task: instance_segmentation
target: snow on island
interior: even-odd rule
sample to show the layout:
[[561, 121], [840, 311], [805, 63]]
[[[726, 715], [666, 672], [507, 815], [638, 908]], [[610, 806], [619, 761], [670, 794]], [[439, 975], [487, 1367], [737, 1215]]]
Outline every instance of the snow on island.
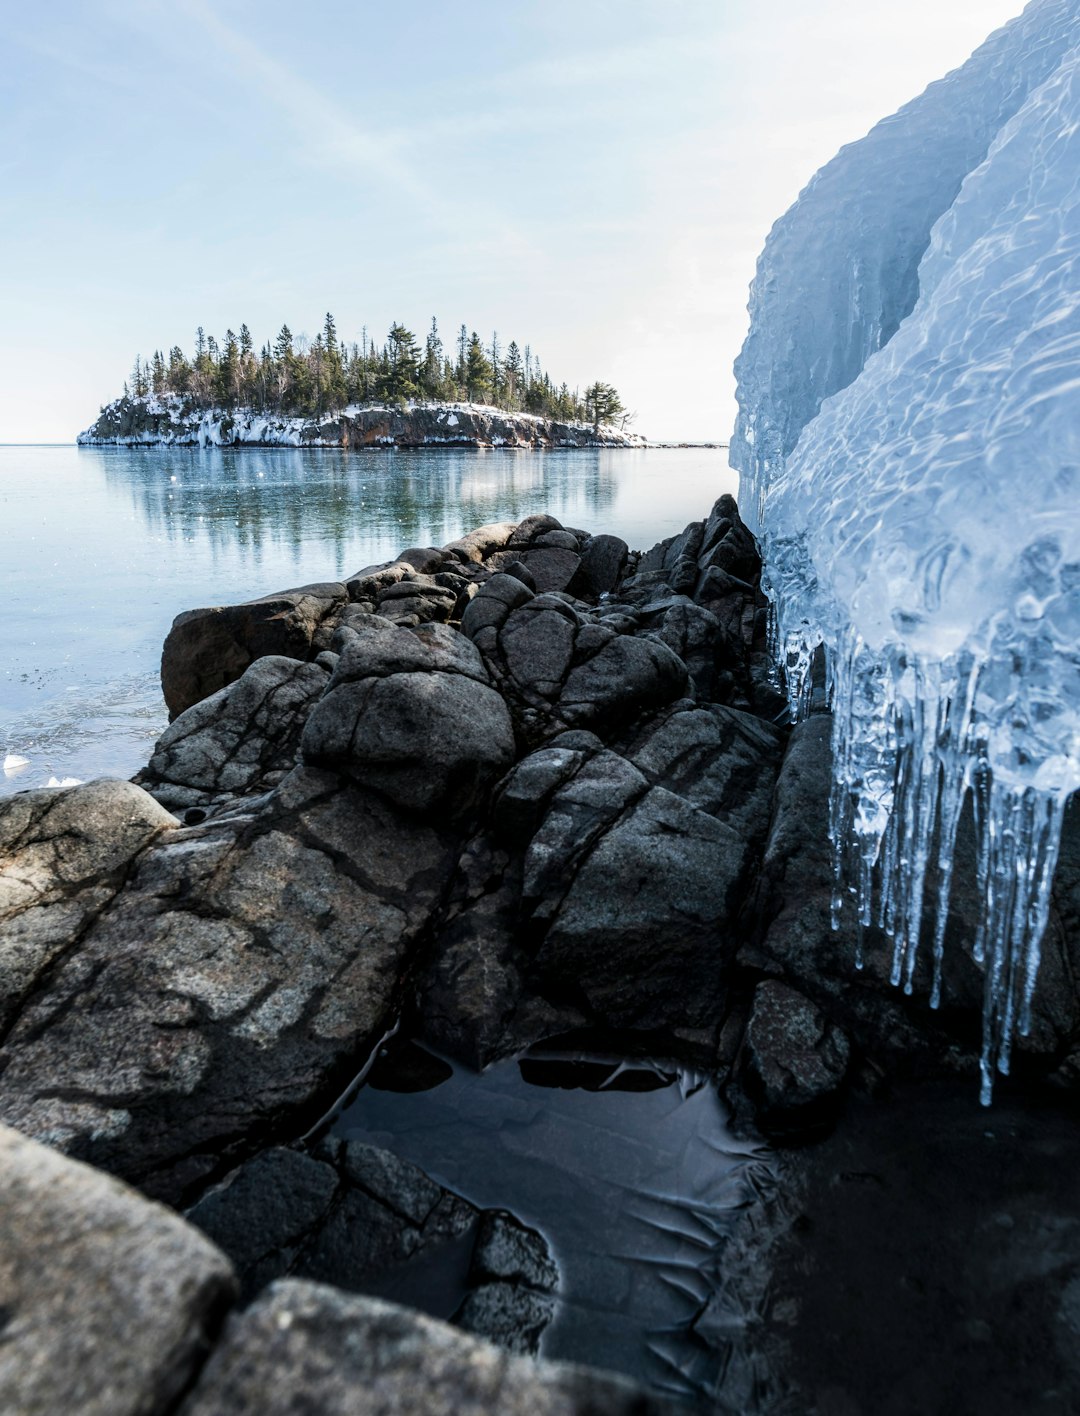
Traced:
[[1066, 800], [1080, 785], [1080, 67], [1080, 0], [1036, 0], [957, 69], [819, 171], [769, 236], [751, 293], [751, 331], [737, 365], [740, 413], [731, 459], [742, 473], [741, 508], [762, 541], [778, 649], [795, 712], [808, 708], [814, 652], [825, 643], [834, 723], [833, 837], [837, 855], [836, 913], [844, 906], [893, 939], [892, 980], [911, 991], [925, 906], [934, 903], [932, 1004], [937, 1001], [958, 825], [970, 797], [978, 841], [974, 870], [984, 921], [973, 950], [985, 973], [983, 1099], [989, 1100], [993, 1071], [1007, 1072], [1013, 1032], [1027, 1033]]
[[104, 407], [95, 423], [77, 437], [78, 445], [361, 448], [440, 446], [550, 448], [607, 447], [644, 447], [647, 440], [611, 426], [561, 422], [522, 412], [511, 412], [484, 404], [419, 402], [399, 404], [350, 405], [342, 410], [317, 417], [291, 417], [249, 409], [198, 409], [180, 395], [123, 397]]

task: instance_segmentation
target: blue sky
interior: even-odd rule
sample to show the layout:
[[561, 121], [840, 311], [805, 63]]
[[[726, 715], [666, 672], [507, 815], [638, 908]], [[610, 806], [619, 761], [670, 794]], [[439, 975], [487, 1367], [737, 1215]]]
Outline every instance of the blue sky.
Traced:
[[0, 441], [70, 440], [118, 390], [136, 354], [192, 342], [196, 324], [219, 336], [246, 320], [259, 343], [282, 324], [315, 334], [328, 308], [346, 339], [402, 320], [421, 333], [435, 313], [449, 342], [459, 323], [530, 343], [553, 375], [574, 385], [602, 378], [615, 383], [649, 437], [727, 438], [734, 416], [731, 364], [745, 331], [747, 286], [767, 230], [823, 161], [950, 68], [1020, 8], [1019, 0], [814, 0], [569, 0], [388, 4], [257, 0], [52, 0], [5, 15], [7, 72], [0, 102]]

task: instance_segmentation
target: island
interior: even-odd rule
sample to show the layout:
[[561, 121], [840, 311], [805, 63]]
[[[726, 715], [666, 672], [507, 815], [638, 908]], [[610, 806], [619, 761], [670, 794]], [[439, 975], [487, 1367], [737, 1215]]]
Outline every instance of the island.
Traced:
[[434, 317], [422, 350], [413, 332], [395, 321], [381, 346], [368, 338], [366, 327], [359, 342], [340, 341], [333, 316], [327, 312], [321, 331], [312, 341], [283, 325], [274, 343], [266, 342], [257, 354], [247, 323], [237, 336], [230, 328], [221, 344], [200, 326], [190, 358], [178, 345], [147, 360], [138, 355], [121, 396], [102, 407], [95, 422], [77, 437], [79, 445], [141, 445], [371, 448], [439, 446], [553, 448], [645, 446], [645, 439], [626, 431], [632, 419], [613, 385], [596, 380], [582, 392], [552, 380], [530, 348], [512, 340], [504, 349], [496, 332], [486, 346], [462, 324], [453, 357], [446, 352]]
[[324, 415], [287, 416], [250, 407], [203, 409], [177, 396], [124, 396], [105, 406], [92, 426], [77, 436], [79, 446], [288, 447], [370, 449], [433, 447], [555, 449], [593, 447], [645, 447], [646, 439], [606, 424], [595, 426], [578, 421], [568, 422], [521, 411], [513, 413], [489, 404], [422, 402], [352, 404]]

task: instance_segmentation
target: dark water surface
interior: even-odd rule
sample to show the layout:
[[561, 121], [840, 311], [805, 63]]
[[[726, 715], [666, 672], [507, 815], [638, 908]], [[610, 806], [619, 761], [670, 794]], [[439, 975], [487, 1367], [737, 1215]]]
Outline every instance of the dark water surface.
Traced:
[[[619, 534], [635, 548], [645, 548], [705, 514], [718, 494], [736, 489], [725, 451], [696, 449], [528, 451], [429, 449], [410, 451], [140, 449], [0, 446], [0, 794], [68, 777], [128, 776], [144, 763], [167, 718], [157, 679], [161, 644], [174, 616], [183, 609], [247, 599], [302, 583], [346, 577], [411, 545], [443, 544], [479, 524], [547, 511], [573, 527]], [[1, 769], [8, 757], [25, 757], [28, 765]]]
[[[722, 1282], [724, 1245], [733, 1223], [753, 1192], [753, 1172], [766, 1166], [765, 1152], [732, 1137], [725, 1108], [707, 1079], [673, 1066], [536, 1047], [525, 1057], [494, 1064], [481, 1073], [451, 1066], [412, 1044], [394, 1044], [332, 1126], [335, 1134], [388, 1148], [481, 1207], [505, 1208], [546, 1235], [561, 1272], [556, 1316], [542, 1338], [542, 1355], [615, 1369], [658, 1388], [690, 1396], [710, 1392], [718, 1377], [722, 1350], [695, 1330], [695, 1319]], [[409, 1301], [424, 1305], [439, 1277], [425, 1271], [425, 1294], [409, 1294]]]

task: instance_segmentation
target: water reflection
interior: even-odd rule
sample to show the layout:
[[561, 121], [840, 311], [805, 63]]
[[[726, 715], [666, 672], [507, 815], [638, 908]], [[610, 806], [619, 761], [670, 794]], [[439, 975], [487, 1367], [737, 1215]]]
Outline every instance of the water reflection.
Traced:
[[582, 520], [599, 530], [615, 502], [620, 477], [633, 453], [598, 449], [562, 454], [501, 450], [482, 452], [430, 449], [369, 453], [343, 450], [165, 449], [92, 449], [81, 455], [98, 459], [107, 486], [128, 490], [149, 531], [174, 546], [204, 541], [215, 561], [238, 552], [254, 566], [262, 565], [267, 551], [291, 551], [290, 561], [299, 567], [302, 547], [318, 543], [328, 563], [322, 575], [349, 573], [348, 555], [363, 548], [370, 558], [387, 557], [408, 544], [442, 544], [486, 520], [518, 519], [542, 508], [566, 521]]
[[441, 449], [397, 451], [117, 448], [54, 447], [0, 448], [0, 755], [25, 755], [30, 764], [8, 779], [0, 770], [0, 793], [42, 784], [51, 776], [129, 775], [146, 760], [148, 744], [166, 719], [157, 679], [161, 645], [174, 616], [184, 608], [241, 601], [306, 582], [340, 578], [392, 557], [407, 545], [441, 545], [480, 524], [549, 511], [569, 526], [618, 534], [638, 549], [647, 547], [704, 514], [719, 492], [732, 489], [733, 477], [722, 451], [588, 449], [559, 452]]

